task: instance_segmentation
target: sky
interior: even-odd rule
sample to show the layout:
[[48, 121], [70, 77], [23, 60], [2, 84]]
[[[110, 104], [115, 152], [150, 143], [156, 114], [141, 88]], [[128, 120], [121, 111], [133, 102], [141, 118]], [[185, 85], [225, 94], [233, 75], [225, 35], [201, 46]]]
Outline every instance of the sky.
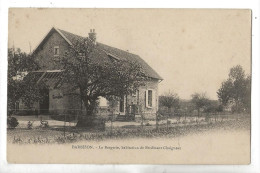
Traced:
[[9, 8], [8, 48], [14, 46], [25, 52], [30, 52], [30, 44], [33, 51], [53, 26], [82, 36], [88, 36], [90, 29], [95, 29], [97, 36], [97, 41], [139, 55], [164, 79], [159, 85], [159, 93], [163, 94], [169, 91], [177, 93], [181, 99], [190, 99], [191, 95], [196, 92], [206, 92], [209, 98], [213, 99], [217, 99], [216, 91], [220, 88], [221, 82], [228, 78], [229, 69], [234, 66], [240, 64], [248, 75], [251, 71], [251, 12], [248, 10], [223, 10], [181, 9], [35, 9], [33, 8], [19, 9]]

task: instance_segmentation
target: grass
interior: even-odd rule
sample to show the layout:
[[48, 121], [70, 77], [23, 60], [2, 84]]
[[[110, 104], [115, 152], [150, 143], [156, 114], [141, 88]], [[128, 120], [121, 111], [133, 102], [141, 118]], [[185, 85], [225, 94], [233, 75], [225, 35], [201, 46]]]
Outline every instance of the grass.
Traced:
[[173, 138], [190, 134], [195, 133], [206, 133], [213, 130], [232, 130], [243, 129], [250, 130], [250, 118], [248, 117], [237, 120], [222, 121], [213, 122], [215, 121], [199, 123], [181, 123], [177, 125], [173, 123], [168, 124], [168, 129], [166, 124], [160, 124], [159, 129], [156, 129], [155, 125], [144, 126], [126, 125], [122, 127], [114, 127], [112, 132], [108, 126], [106, 130], [102, 132], [98, 131], [88, 131], [72, 127], [66, 127], [65, 137], [64, 132], [62, 127], [58, 128], [40, 128], [28, 130], [29, 129], [12, 129], [7, 131], [8, 142], [20, 144], [41, 144], [70, 143], [87, 140], [89, 141], [93, 140], [97, 141], [111, 139], [117, 139], [140, 138], [159, 138], [163, 137], [169, 138]]

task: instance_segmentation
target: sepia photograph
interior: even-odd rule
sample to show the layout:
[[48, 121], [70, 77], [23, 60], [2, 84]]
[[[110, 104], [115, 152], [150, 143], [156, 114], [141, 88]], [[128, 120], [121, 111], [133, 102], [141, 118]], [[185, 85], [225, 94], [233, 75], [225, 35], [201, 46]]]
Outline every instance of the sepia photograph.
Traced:
[[248, 9], [132, 9], [72, 8], [8, 8], [8, 61], [7, 84], [7, 163], [30, 163], [117, 164], [202, 164], [247, 165], [251, 163], [251, 124], [252, 30], [252, 11]]

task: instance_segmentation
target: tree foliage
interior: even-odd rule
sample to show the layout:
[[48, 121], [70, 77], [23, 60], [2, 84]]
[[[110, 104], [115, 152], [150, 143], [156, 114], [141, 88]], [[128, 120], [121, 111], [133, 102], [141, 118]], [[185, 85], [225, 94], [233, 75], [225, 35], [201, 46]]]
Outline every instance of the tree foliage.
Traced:
[[107, 96], [108, 104], [108, 105], [110, 112], [112, 115], [113, 117], [113, 113], [114, 114], [119, 103], [119, 99], [120, 101], [119, 97], [115, 96]]
[[180, 100], [178, 94], [170, 91], [167, 93], [166, 93], [163, 95], [159, 97], [159, 102], [160, 106], [163, 106], [168, 108], [169, 110], [170, 108], [179, 109], [180, 107]]
[[7, 127], [13, 129], [18, 126], [19, 122], [18, 121], [15, 117], [8, 117], [7, 120]]
[[94, 110], [97, 105], [97, 100], [101, 97], [109, 98], [111, 96], [120, 96], [132, 93], [134, 91], [141, 85], [146, 78], [140, 65], [134, 61], [129, 61], [125, 59], [118, 59], [114, 57], [108, 58], [108, 54], [96, 46], [91, 40], [87, 39], [86, 38], [83, 42], [79, 42], [73, 46], [72, 45], [69, 49], [61, 59], [60, 62], [63, 66], [63, 82], [71, 85], [69, 92], [79, 89], [80, 97], [84, 104], [86, 111], [86, 116], [94, 116]]
[[19, 48], [15, 50], [10, 48], [9, 50], [8, 48], [8, 113], [12, 112], [14, 108], [16, 102], [20, 99], [22, 99], [24, 103], [28, 106], [36, 100], [37, 100], [41, 97], [37, 94], [38, 90], [33, 81], [28, 79], [24, 79], [28, 72], [29, 71], [37, 70], [39, 67], [37, 63], [34, 60], [33, 56], [27, 54], [22, 52]]
[[200, 112], [202, 108], [206, 109], [208, 105], [209, 106], [210, 105], [210, 101], [206, 94], [207, 93], [194, 93], [193, 95], [192, 93], [191, 99], [192, 97], [191, 101], [196, 109], [197, 109], [198, 113], [198, 116], [200, 116]]
[[209, 104], [208, 104], [204, 110], [204, 112], [208, 113], [212, 113], [221, 112], [223, 111], [223, 105], [219, 104], [220, 103], [216, 100], [210, 100]]
[[230, 103], [234, 105], [233, 107], [234, 111], [238, 112], [243, 110], [250, 111], [251, 103], [251, 77], [250, 75], [246, 75], [244, 70], [243, 70], [242, 66], [238, 65], [236, 66], [231, 68], [229, 74], [229, 78], [226, 80], [222, 82], [221, 86], [217, 92], [218, 97], [223, 106], [226, 106], [230, 104]]

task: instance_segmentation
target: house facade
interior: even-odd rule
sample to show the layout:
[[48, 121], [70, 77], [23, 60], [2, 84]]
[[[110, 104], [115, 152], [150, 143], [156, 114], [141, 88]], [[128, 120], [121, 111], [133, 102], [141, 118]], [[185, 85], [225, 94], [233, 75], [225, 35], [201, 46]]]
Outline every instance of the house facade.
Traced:
[[[77, 90], [73, 92], [68, 92], [58, 87], [59, 83], [59, 76], [62, 71], [62, 67], [59, 63], [59, 59], [69, 48], [71, 46], [77, 42], [84, 41], [85, 37], [79, 36], [57, 28], [52, 28], [36, 48], [33, 52], [34, 56], [40, 67], [39, 71], [29, 73], [28, 75], [37, 75], [37, 79], [36, 84], [43, 84], [47, 86], [46, 88], [41, 91], [43, 98], [41, 102], [34, 103], [32, 106], [34, 110], [37, 110], [39, 114], [54, 114], [73, 113], [84, 110], [84, 107], [81, 101]], [[94, 30], [91, 30], [88, 38], [95, 41], [96, 46], [101, 50], [104, 51], [107, 58], [114, 57], [120, 60], [121, 58], [128, 59], [133, 59], [139, 63], [143, 68], [148, 79], [143, 86], [141, 86], [133, 94], [121, 97], [117, 107], [114, 113], [123, 116], [127, 116], [130, 114], [139, 115], [141, 110], [146, 117], [154, 118], [158, 108], [158, 85], [162, 78], [140, 57], [127, 51], [122, 50], [97, 42], [96, 41], [96, 34]], [[98, 114], [108, 114], [107, 108], [108, 104], [105, 98], [100, 98], [100, 108]], [[20, 101], [19, 109], [27, 109]]]

